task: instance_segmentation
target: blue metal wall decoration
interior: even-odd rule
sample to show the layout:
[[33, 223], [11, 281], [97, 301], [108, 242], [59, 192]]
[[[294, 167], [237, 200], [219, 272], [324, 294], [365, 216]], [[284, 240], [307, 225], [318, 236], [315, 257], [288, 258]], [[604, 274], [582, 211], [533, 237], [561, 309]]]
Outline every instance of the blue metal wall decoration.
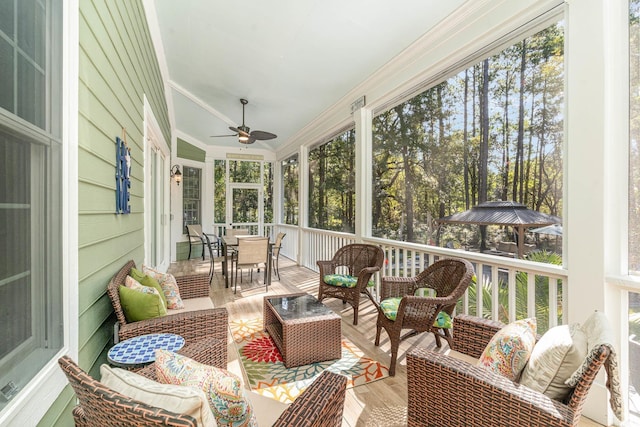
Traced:
[[131, 161], [130, 150], [126, 144], [126, 140], [116, 137], [116, 210], [116, 214], [126, 214], [130, 213], [130, 183]]

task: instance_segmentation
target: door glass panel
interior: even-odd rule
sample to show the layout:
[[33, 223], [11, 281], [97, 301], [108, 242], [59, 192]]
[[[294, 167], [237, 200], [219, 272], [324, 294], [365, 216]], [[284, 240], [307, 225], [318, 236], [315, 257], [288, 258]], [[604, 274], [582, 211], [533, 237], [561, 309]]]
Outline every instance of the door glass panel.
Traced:
[[252, 234], [257, 234], [258, 229], [259, 215], [260, 211], [259, 206], [259, 200], [260, 192], [258, 189], [250, 188], [232, 188], [232, 219], [234, 227], [247, 228], [240, 226], [245, 225], [252, 230]]

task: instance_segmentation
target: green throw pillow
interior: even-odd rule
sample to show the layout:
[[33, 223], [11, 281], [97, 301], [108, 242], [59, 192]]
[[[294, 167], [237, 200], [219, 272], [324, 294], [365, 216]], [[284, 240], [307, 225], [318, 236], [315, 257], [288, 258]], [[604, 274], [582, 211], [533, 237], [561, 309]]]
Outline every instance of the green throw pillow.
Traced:
[[[402, 298], [396, 297], [386, 299], [380, 302], [380, 306], [382, 310], [384, 315], [390, 320], [395, 321], [397, 316], [397, 312]], [[448, 329], [452, 328], [452, 321], [450, 316], [446, 313], [441, 311], [438, 314], [434, 322], [433, 326], [440, 328]]]
[[162, 316], [168, 314], [159, 295], [143, 293], [123, 286], [119, 286], [119, 291], [120, 301], [126, 318], [128, 322], [134, 322]]
[[134, 279], [143, 285], [146, 286], [155, 288], [159, 293], [163, 301], [165, 307], [167, 307], [167, 302], [165, 294], [163, 289], [159, 283], [156, 279], [148, 275], [146, 275], [135, 268], [131, 268], [130, 274]]

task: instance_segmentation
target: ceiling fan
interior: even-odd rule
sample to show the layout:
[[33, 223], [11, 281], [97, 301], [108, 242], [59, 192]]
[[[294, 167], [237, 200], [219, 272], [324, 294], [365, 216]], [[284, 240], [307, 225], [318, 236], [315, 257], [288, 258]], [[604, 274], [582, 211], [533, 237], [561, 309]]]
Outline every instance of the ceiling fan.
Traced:
[[278, 136], [270, 132], [262, 131], [258, 130], [250, 131], [250, 128], [245, 125], [245, 105], [248, 104], [248, 100], [244, 99], [240, 99], [242, 106], [242, 125], [237, 127], [238, 128], [230, 126], [229, 129], [236, 133], [231, 135], [214, 135], [210, 137], [219, 137], [238, 136], [239, 143], [247, 144], [251, 144], [258, 140], [268, 140], [273, 139]]

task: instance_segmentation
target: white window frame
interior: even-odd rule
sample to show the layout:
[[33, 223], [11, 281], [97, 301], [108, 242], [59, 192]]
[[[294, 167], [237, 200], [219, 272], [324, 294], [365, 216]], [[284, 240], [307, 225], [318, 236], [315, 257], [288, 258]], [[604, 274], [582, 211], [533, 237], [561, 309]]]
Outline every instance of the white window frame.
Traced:
[[[163, 212], [158, 222], [165, 232], [159, 234], [164, 237], [161, 248], [156, 248], [156, 259], [159, 263], [153, 266], [160, 271], [166, 271], [170, 262], [170, 232], [168, 218], [171, 180], [170, 175], [170, 151], [156, 118], [145, 94], [144, 96], [144, 110], [145, 124], [144, 128], [145, 154], [144, 162], [145, 166], [144, 200], [145, 210], [144, 220], [145, 250], [145, 264], [150, 266], [153, 258], [151, 253], [152, 247], [152, 233], [158, 233], [153, 228], [154, 223], [152, 216], [155, 211], [152, 205], [152, 201], [161, 196], [163, 203]], [[153, 158], [150, 150], [158, 150], [164, 158], [163, 170], [159, 170], [157, 163], [153, 169], [151, 165]], [[154, 197], [150, 197], [154, 188], [152, 184], [155, 178], [157, 193]], [[152, 170], [156, 170], [155, 177], [151, 177]]]
[[37, 425], [68, 384], [66, 377], [59, 367], [57, 361], [60, 356], [68, 355], [77, 361], [78, 355], [78, 226], [78, 166], [77, 162], [78, 142], [78, 103], [79, 7], [78, 0], [65, 0], [63, 4], [62, 43], [62, 86], [63, 107], [62, 118], [63, 123], [62, 140], [62, 248], [64, 255], [62, 259], [62, 275], [64, 346], [44, 367], [12, 400], [0, 413], [0, 425], [16, 426]]

